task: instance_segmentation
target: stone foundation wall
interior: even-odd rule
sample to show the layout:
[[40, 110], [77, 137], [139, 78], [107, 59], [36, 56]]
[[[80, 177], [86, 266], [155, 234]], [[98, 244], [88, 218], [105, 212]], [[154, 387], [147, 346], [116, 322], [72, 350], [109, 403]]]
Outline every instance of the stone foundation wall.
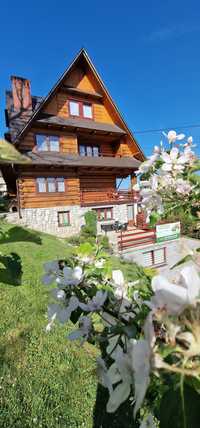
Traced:
[[[18, 213], [9, 213], [7, 216], [7, 220], [11, 222], [29, 227], [36, 230], [52, 234], [58, 236], [62, 237], [66, 237], [74, 235], [79, 233], [82, 225], [84, 225], [84, 214], [93, 208], [98, 208], [98, 206], [90, 207], [81, 207], [77, 205], [75, 206], [65, 206], [45, 208], [29, 208], [21, 210], [22, 219], [19, 219]], [[124, 204], [120, 205], [109, 205], [109, 207], [113, 207], [113, 219], [111, 223], [116, 220], [123, 222], [127, 222], [127, 206]], [[70, 226], [63, 226], [65, 227], [58, 226], [58, 211], [70, 211]], [[102, 233], [101, 232], [101, 225], [103, 222], [98, 222], [97, 227], [98, 234]], [[108, 221], [104, 222], [108, 223]]]

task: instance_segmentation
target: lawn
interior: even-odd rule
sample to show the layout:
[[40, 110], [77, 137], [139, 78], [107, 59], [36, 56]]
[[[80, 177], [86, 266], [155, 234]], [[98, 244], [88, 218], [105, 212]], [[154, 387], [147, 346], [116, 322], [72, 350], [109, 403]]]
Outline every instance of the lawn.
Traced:
[[[98, 405], [95, 405], [96, 401], [97, 381], [95, 371], [95, 363], [96, 349], [88, 344], [81, 348], [77, 343], [71, 343], [66, 340], [67, 332], [71, 329], [71, 325], [63, 326], [57, 325], [51, 333], [46, 333], [45, 328], [47, 321], [46, 315], [48, 302], [48, 293], [46, 287], [42, 285], [43, 263], [58, 258], [69, 256], [72, 247], [63, 240], [45, 234], [29, 231], [20, 227], [4, 224], [3, 228], [5, 244], [1, 242], [1, 252], [4, 256], [0, 256], [0, 289], [0, 428], [7, 428], [48, 428], [77, 428], [81, 427], [92, 428], [128, 427], [126, 418], [115, 416], [108, 417], [103, 411], [107, 398], [104, 390], [100, 395], [98, 390]], [[128, 279], [137, 280], [138, 273], [135, 265], [121, 263], [118, 258], [113, 257], [113, 268], [122, 268]], [[13, 266], [13, 272], [17, 273], [20, 281], [7, 274], [4, 266]], [[19, 273], [18, 263], [21, 258], [23, 274]], [[93, 412], [95, 412], [95, 423], [93, 419]]]
[[11, 251], [21, 257], [23, 273], [21, 285], [12, 285], [11, 279], [6, 277], [2, 267], [0, 273], [0, 294], [0, 409], [0, 428], [61, 427], [93, 427], [93, 408], [95, 403], [96, 391], [95, 360], [93, 348], [81, 348], [77, 345], [67, 342], [66, 338], [67, 328], [58, 325], [50, 335], [45, 332], [48, 297], [46, 288], [41, 284], [42, 266], [45, 261], [69, 254], [70, 250], [63, 241], [44, 234], [30, 233], [24, 229], [4, 224], [3, 229], [7, 235], [5, 244], [1, 244], [1, 252], [8, 255]]

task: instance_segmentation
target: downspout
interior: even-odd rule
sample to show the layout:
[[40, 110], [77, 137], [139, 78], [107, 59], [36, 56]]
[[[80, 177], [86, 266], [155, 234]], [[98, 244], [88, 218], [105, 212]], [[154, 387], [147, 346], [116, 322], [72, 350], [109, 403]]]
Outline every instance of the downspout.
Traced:
[[17, 202], [18, 208], [19, 218], [22, 219], [21, 208], [20, 200], [19, 187], [19, 179], [16, 180], [17, 196]]

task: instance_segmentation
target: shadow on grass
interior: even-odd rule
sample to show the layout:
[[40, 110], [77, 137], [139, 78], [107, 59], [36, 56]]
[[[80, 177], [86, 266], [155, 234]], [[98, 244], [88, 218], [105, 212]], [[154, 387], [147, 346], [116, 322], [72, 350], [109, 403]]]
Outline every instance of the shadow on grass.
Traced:
[[[7, 255], [0, 254], [0, 282], [9, 285], [17, 286], [21, 285], [22, 276], [23, 272], [22, 267], [22, 262], [20, 257], [17, 253], [13, 252]], [[38, 245], [42, 245], [42, 240], [38, 232], [30, 231], [18, 226], [14, 226], [7, 231], [3, 231], [0, 226], [0, 244], [5, 244], [23, 242], [34, 243]]]
[[40, 245], [42, 244], [42, 240], [39, 233], [34, 231], [30, 231], [21, 227], [17, 226], [15, 226], [6, 231], [5, 232], [0, 229], [0, 244], [14, 243], [17, 242], [31, 242]]
[[8, 255], [0, 255], [0, 262], [4, 267], [0, 269], [0, 282], [11, 285], [16, 286], [20, 285], [21, 284], [22, 274], [23, 273], [21, 259], [19, 255], [15, 253], [12, 253]]
[[133, 406], [130, 405], [130, 401], [126, 400], [117, 410], [116, 412], [112, 413], [106, 413], [106, 406], [109, 396], [107, 389], [102, 386], [103, 385], [98, 384], [95, 405], [93, 415], [93, 428], [139, 428], [139, 422], [134, 422], [133, 413]]

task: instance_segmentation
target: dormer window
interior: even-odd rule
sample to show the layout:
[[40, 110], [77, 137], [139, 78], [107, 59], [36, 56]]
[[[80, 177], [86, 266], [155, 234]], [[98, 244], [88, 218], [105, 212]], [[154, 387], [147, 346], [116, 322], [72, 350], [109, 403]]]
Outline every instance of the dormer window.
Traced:
[[69, 101], [69, 112], [70, 116], [83, 118], [88, 119], [93, 119], [93, 113], [92, 104], [90, 103], [80, 101], [70, 100]]
[[37, 151], [44, 151], [59, 152], [60, 147], [59, 146], [59, 137], [57, 136], [45, 135], [41, 134], [37, 134], [36, 137], [36, 141]]

